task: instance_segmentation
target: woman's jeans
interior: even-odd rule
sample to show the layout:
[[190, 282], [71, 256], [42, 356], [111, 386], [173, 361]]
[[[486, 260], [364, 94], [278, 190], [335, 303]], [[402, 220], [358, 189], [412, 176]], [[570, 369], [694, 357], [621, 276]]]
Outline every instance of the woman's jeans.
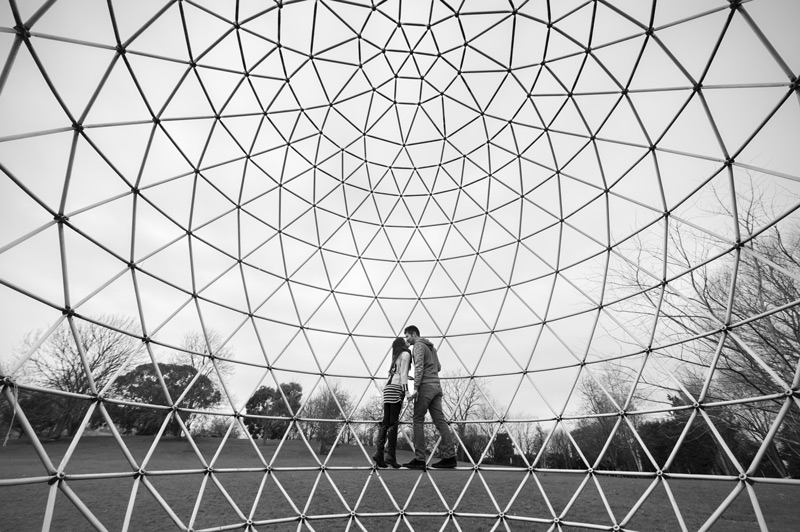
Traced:
[[377, 449], [376, 455], [380, 455], [384, 453], [384, 446], [386, 449], [386, 455], [394, 462], [396, 455], [396, 446], [399, 417], [402, 408], [403, 400], [393, 403], [384, 403], [384, 409], [383, 418], [381, 422], [376, 445]]
[[426, 450], [424, 426], [425, 413], [430, 412], [431, 417], [441, 437], [441, 442], [439, 449], [442, 458], [451, 458], [455, 456], [455, 449], [449, 427], [445, 420], [442, 408], [442, 401], [443, 393], [440, 383], [423, 383], [417, 390], [417, 396], [415, 401], [413, 418], [414, 438], [415, 458], [422, 461], [426, 461]]

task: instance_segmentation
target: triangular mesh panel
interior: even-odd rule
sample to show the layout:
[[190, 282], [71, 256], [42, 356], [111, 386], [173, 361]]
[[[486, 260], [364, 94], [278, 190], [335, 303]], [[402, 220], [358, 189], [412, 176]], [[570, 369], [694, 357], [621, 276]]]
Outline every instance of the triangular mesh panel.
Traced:
[[[789, 530], [800, 492], [800, 123], [798, 3], [791, 0], [623, 1], [257, 0], [0, 0], [0, 303], [0, 491], [3, 530], [587, 530]], [[383, 469], [374, 461], [392, 340], [413, 324], [436, 346], [442, 367], [443, 409], [457, 450], [455, 471]], [[413, 404], [402, 404], [396, 458], [404, 463], [414, 457]], [[423, 424], [429, 466], [448, 453], [432, 423]]]

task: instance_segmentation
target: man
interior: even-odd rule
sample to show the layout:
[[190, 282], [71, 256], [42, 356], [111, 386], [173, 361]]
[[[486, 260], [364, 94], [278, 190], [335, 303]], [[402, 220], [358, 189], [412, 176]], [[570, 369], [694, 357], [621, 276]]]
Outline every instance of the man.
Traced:
[[435, 468], [452, 468], [457, 466], [456, 452], [448, 425], [445, 420], [442, 408], [442, 398], [443, 394], [438, 373], [441, 369], [436, 350], [432, 343], [428, 340], [420, 337], [419, 329], [415, 326], [411, 325], [404, 330], [406, 342], [412, 346], [412, 355], [414, 366], [414, 372], [415, 394], [409, 398], [417, 397], [414, 404], [413, 423], [415, 458], [402, 466], [414, 469], [424, 469], [426, 465], [426, 451], [424, 428], [423, 424], [426, 412], [430, 412], [434, 424], [441, 437], [440, 453], [443, 459], [431, 466]]

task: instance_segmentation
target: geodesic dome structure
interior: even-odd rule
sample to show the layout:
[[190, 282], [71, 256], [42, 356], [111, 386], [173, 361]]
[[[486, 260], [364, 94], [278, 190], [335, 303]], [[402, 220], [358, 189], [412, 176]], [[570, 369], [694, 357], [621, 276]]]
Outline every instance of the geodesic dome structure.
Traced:
[[[25, 442], [34, 472], [0, 474], [1, 492], [17, 501], [11, 515], [56, 530], [70, 514], [96, 529], [397, 530], [715, 530], [741, 515], [759, 530], [786, 530], [786, 508], [769, 504], [798, 497], [800, 472], [798, 180], [800, 43], [790, 23], [800, 15], [795, 2], [581, 0], [509, 2], [110, 0], [9, 0], [0, 4], [0, 276], [4, 437]], [[460, 450], [455, 472], [384, 472], [371, 467], [374, 404], [384, 380], [391, 340], [411, 323], [435, 343], [444, 369], [446, 412]], [[115, 466], [92, 462], [99, 430], [119, 458]], [[163, 453], [172, 435], [181, 435], [191, 466]], [[120, 511], [109, 514], [99, 496], [121, 488]]]

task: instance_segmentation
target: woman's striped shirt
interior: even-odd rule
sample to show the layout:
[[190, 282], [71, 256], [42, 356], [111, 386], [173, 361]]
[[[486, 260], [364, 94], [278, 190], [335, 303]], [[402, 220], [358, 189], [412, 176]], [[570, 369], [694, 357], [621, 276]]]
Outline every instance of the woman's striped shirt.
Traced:
[[398, 357], [390, 373], [389, 381], [384, 388], [383, 397], [384, 403], [395, 403], [400, 402], [405, 398], [407, 387], [408, 372], [410, 367], [410, 352], [404, 351]]

